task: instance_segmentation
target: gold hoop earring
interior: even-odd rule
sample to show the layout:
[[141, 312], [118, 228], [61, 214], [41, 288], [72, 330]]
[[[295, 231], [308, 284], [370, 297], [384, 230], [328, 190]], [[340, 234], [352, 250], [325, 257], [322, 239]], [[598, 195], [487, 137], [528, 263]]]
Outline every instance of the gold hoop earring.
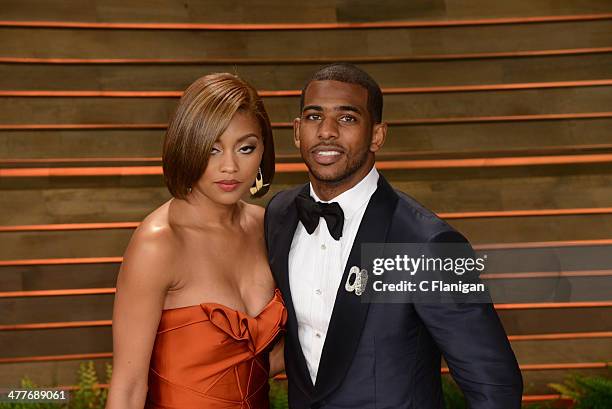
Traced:
[[264, 187], [266, 187], [270, 185], [269, 183], [264, 185], [263, 180], [263, 175], [260, 167], [259, 166], [258, 170], [254, 183], [250, 190], [251, 195], [254, 195], [258, 193]]

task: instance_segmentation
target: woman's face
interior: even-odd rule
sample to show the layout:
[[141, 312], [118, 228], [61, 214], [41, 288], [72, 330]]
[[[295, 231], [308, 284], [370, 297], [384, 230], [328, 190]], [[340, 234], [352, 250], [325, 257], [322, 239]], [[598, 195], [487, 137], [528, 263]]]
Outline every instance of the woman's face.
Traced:
[[248, 192], [254, 181], [261, 162], [264, 147], [261, 128], [255, 115], [250, 112], [238, 111], [232, 118], [227, 128], [214, 144], [205, 171], [194, 187], [198, 192], [203, 194], [214, 202], [222, 204], [232, 204], [238, 202]]

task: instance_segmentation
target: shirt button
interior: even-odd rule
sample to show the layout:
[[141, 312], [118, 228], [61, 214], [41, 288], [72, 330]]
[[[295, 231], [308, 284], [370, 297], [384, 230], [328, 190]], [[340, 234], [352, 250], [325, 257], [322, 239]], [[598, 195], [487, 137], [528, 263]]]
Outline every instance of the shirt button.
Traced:
[[322, 293], [323, 292], [319, 289], [316, 289], [315, 292], [317, 295], [321, 295]]
[[321, 247], [322, 250], [326, 250], [326, 245], [324, 244], [322, 244]]
[[315, 335], [317, 338], [321, 338], [321, 334], [317, 332]]

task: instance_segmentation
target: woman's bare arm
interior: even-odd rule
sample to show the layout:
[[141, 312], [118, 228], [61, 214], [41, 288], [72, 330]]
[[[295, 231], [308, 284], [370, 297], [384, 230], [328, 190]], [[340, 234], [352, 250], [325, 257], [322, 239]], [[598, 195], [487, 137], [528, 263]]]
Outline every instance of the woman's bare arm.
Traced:
[[146, 400], [148, 371], [153, 346], [166, 294], [173, 282], [169, 270], [171, 259], [171, 233], [168, 227], [153, 226], [144, 223], [135, 232], [126, 251], [117, 281], [117, 290], [114, 301], [113, 320], [113, 372], [106, 409], [143, 409]]
[[277, 343], [274, 347], [270, 352], [269, 356], [270, 370], [270, 377], [272, 377], [279, 373], [283, 372], [285, 368], [284, 355], [284, 336], [279, 339]]

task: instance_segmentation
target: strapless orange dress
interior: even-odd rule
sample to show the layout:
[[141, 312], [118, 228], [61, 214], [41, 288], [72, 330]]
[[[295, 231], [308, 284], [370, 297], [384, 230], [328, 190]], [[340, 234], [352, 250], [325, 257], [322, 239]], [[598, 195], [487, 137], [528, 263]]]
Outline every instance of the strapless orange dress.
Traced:
[[206, 303], [163, 311], [153, 349], [149, 372], [147, 402], [144, 408], [151, 409], [265, 409], [269, 409], [269, 367], [268, 354], [278, 336], [284, 329], [287, 315], [280, 292], [276, 288], [273, 298], [255, 318], [217, 303]]

